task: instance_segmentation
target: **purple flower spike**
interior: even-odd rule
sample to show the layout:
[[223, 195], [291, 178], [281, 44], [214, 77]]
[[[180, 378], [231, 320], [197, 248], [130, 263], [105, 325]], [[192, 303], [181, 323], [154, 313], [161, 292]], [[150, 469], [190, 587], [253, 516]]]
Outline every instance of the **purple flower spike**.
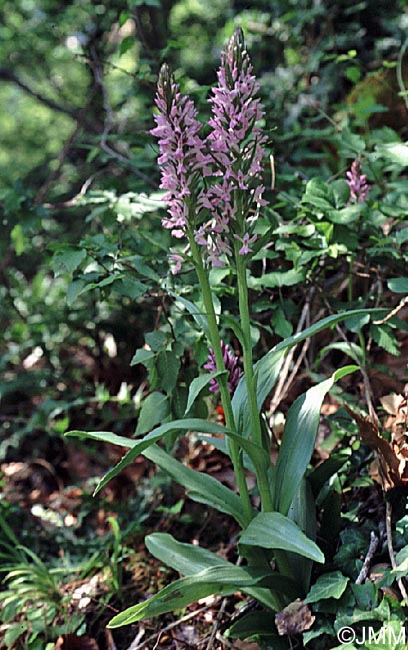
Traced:
[[350, 189], [350, 197], [354, 203], [361, 203], [365, 201], [368, 195], [370, 188], [365, 174], [362, 174], [361, 163], [356, 159], [351, 166], [351, 170], [346, 173], [348, 180], [346, 181]]
[[[242, 372], [238, 365], [238, 359], [228, 345], [221, 341], [221, 346], [225, 367], [229, 374], [228, 379], [228, 386], [231, 398], [232, 397], [238, 385], [240, 379], [243, 373]], [[213, 349], [210, 349], [207, 362], [203, 367], [210, 372], [216, 372], [217, 368]], [[214, 378], [210, 382], [210, 386], [209, 390], [212, 392], [216, 392], [220, 389], [218, 383]]]
[[[204, 144], [199, 135], [201, 124], [196, 118], [197, 114], [193, 101], [186, 96], [181, 95], [179, 87], [176, 83], [167, 65], [165, 63], [160, 71], [155, 102], [160, 112], [154, 117], [157, 126], [150, 131], [159, 141], [160, 155], [158, 162], [162, 171], [161, 183], [160, 187], [169, 191], [165, 198], [168, 205], [168, 216], [162, 220], [163, 227], [171, 230], [171, 234], [178, 239], [183, 238], [190, 219], [194, 219], [200, 196], [198, 185], [201, 178], [211, 173], [208, 164], [209, 158], [203, 153]], [[178, 271], [180, 260], [174, 260]], [[195, 206], [191, 216], [189, 206]]]
[[259, 85], [252, 73], [253, 69], [247, 52], [245, 48], [242, 30], [236, 29], [222, 55], [220, 68], [218, 72], [218, 85], [213, 90], [213, 95], [210, 101], [212, 105], [212, 117], [209, 122], [212, 130], [207, 139], [213, 162], [215, 176], [222, 178], [221, 182], [211, 185], [204, 200], [205, 207], [211, 211], [214, 216], [212, 231], [218, 234], [218, 238], [213, 237], [211, 258], [214, 264], [223, 252], [220, 242], [226, 242], [229, 232], [240, 232], [246, 253], [251, 250], [246, 245], [251, 235], [247, 230], [254, 220], [246, 217], [251, 209], [256, 215], [260, 207], [267, 204], [263, 197], [264, 187], [260, 183], [260, 175], [262, 171], [263, 146], [267, 140], [256, 123], [263, 117], [264, 113], [260, 100], [254, 97], [259, 89]]

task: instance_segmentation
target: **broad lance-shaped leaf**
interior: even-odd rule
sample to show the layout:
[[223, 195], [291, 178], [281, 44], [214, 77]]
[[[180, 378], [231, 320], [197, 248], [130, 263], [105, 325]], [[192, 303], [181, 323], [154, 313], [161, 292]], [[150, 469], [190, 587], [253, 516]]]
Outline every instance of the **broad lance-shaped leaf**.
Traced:
[[[197, 472], [185, 466], [154, 444], [143, 451], [143, 455], [163, 469], [177, 482], [187, 489], [191, 498], [199, 502], [204, 503], [234, 517], [241, 526], [245, 525], [241, 502], [236, 494], [214, 478], [203, 473]], [[69, 432], [68, 435], [77, 435], [84, 438], [88, 437], [102, 442], [106, 442], [133, 450], [138, 441], [108, 432]], [[95, 494], [114, 476], [135, 459], [126, 455], [117, 465], [101, 479], [96, 489]], [[218, 433], [223, 428], [215, 425]]]
[[175, 581], [163, 589], [151, 598], [129, 608], [114, 617], [109, 623], [108, 627], [113, 628], [129, 624], [182, 608], [200, 599], [213, 594], [219, 594], [226, 595], [258, 583], [267, 575], [269, 569], [253, 569], [249, 567], [241, 567], [230, 564], [224, 565], [217, 564], [206, 569], [197, 574], [185, 577]]
[[197, 418], [188, 418], [164, 424], [154, 429], [140, 440], [132, 440], [119, 436], [110, 432], [88, 432], [76, 430], [66, 433], [67, 436], [74, 436], [82, 438], [89, 438], [123, 446], [130, 448], [130, 450], [113, 469], [106, 474], [97, 486], [95, 493], [99, 491], [103, 486], [155, 442], [157, 442], [172, 432], [177, 431], [186, 431], [191, 430], [206, 433], [225, 435], [237, 441], [251, 459], [258, 471], [265, 471], [269, 463], [269, 457], [262, 448], [246, 439], [242, 439], [238, 434], [231, 430], [209, 421]]
[[[383, 309], [356, 309], [332, 315], [321, 320], [304, 330], [285, 339], [279, 343], [255, 364], [255, 374], [257, 385], [257, 400], [258, 408], [261, 409], [266, 398], [273, 388], [279, 375], [286, 352], [293, 347], [323, 330], [351, 317], [370, 314], [383, 314], [387, 311]], [[236, 424], [239, 432], [244, 436], [248, 436], [251, 430], [249, 413], [248, 398], [244, 376], [243, 375], [233, 396], [232, 405]]]
[[[165, 533], [153, 533], [145, 538], [145, 542], [150, 553], [170, 567], [184, 575], [191, 575], [215, 566], [236, 566], [206, 549], [193, 545], [179, 542], [170, 535]], [[266, 575], [262, 581], [263, 587], [254, 587], [242, 584], [242, 591], [255, 598], [271, 609], [278, 609], [280, 604], [272, 592], [275, 591], [279, 597], [284, 594], [293, 599], [299, 595], [297, 584], [290, 578], [273, 571], [269, 567], [260, 569], [260, 573]]]
[[296, 524], [292, 520], [278, 512], [261, 512], [252, 520], [248, 526], [242, 533], [240, 539], [240, 544], [287, 551], [296, 553], [317, 562], [324, 563], [324, 555], [316, 544], [306, 536]]
[[312, 455], [319, 424], [321, 407], [325, 396], [336, 381], [350, 373], [358, 370], [358, 366], [347, 366], [333, 373], [332, 377], [311, 388], [295, 400], [288, 412], [277, 462], [275, 466], [275, 487], [274, 494], [276, 510], [285, 515], [287, 514]]
[[153, 445], [143, 452], [144, 456], [157, 465], [171, 476], [173, 480], [184, 487], [188, 492], [191, 499], [210, 506], [231, 516], [243, 527], [245, 524], [241, 501], [237, 494], [236, 494], [213, 477], [201, 472], [198, 472], [182, 464], [160, 447], [156, 445]]

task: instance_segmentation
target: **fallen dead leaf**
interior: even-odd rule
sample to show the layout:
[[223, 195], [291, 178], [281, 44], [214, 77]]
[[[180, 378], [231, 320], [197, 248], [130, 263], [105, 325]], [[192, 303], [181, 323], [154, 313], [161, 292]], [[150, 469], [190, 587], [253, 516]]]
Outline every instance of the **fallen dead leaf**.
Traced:
[[299, 599], [297, 599], [275, 615], [275, 622], [279, 635], [296, 634], [309, 629], [313, 624], [315, 620], [315, 616], [312, 615], [310, 608]]
[[363, 442], [377, 453], [379, 468], [383, 490], [386, 492], [396, 487], [405, 487], [408, 483], [408, 447], [405, 434], [399, 431], [395, 431], [390, 443], [380, 435], [378, 425], [372, 422], [368, 417], [364, 417], [352, 410], [346, 404], [345, 408], [358, 425], [360, 435]]

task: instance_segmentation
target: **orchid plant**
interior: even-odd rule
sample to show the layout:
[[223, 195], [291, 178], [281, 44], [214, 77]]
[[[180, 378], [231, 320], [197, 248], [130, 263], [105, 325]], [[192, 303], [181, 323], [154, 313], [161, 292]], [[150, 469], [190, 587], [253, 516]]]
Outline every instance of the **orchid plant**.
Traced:
[[[266, 202], [262, 179], [267, 139], [260, 126], [265, 113], [257, 94], [259, 89], [241, 31], [237, 28], [222, 55], [217, 84], [210, 97], [212, 113], [205, 138], [193, 101], [183, 94], [166, 64], [161, 69], [157, 86], [155, 127], [151, 132], [158, 140], [160, 152], [161, 188], [165, 190], [168, 212], [162, 222], [163, 227], [170, 230], [175, 243], [169, 258], [172, 273], [177, 277], [184, 265], [194, 268], [199, 282], [204, 311], [189, 301], [183, 301], [193, 316], [199, 319], [208, 340], [209, 354], [203, 373], [190, 384], [185, 418], [160, 425], [141, 438], [131, 439], [108, 432], [72, 431], [71, 435], [109, 442], [129, 449], [125, 456], [99, 483], [97, 491], [142, 453], [187, 489], [191, 498], [215, 508], [236, 520], [242, 530], [237, 545], [242, 564], [235, 565], [205, 549], [178, 542], [170, 534], [156, 533], [145, 538], [150, 552], [184, 576], [150, 598], [132, 606], [112, 619], [109, 627], [117, 627], [183, 607], [210, 594], [230, 594], [238, 590], [257, 600], [267, 612], [278, 612], [294, 600], [305, 596], [309, 590], [312, 562], [324, 563], [324, 555], [316, 543], [316, 479], [313, 494], [308, 466], [313, 452], [323, 398], [338, 379], [356, 370], [357, 366], [347, 366], [297, 398], [289, 410], [276, 464], [271, 463], [271, 437], [262, 414], [262, 407], [278, 378], [287, 352], [300, 342], [350, 316], [364, 314], [366, 310], [355, 310], [331, 316], [282, 341], [254, 364], [246, 271], [253, 253], [264, 243], [256, 224]], [[171, 433], [192, 431], [224, 437], [236, 476], [236, 491], [231, 490], [214, 478], [188, 468], [157, 444]], [[227, 265], [232, 268], [236, 278], [239, 324], [233, 330], [242, 348], [243, 372], [233, 351], [220, 335], [223, 316], [216, 313], [209, 275], [212, 268]], [[225, 427], [213, 421], [188, 417], [194, 402], [205, 388], [219, 393], [225, 415]], [[361, 200], [367, 190], [358, 168], [349, 173], [354, 200]], [[246, 480], [249, 471], [255, 474], [260, 506], [256, 508]], [[268, 613], [272, 633], [274, 624]]]

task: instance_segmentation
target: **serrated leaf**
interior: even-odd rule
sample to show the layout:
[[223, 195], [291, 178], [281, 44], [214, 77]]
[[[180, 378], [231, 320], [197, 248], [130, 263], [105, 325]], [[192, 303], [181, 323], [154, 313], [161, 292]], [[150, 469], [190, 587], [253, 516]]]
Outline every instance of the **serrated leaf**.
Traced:
[[144, 401], [140, 412], [135, 436], [140, 436], [151, 430], [158, 424], [164, 421], [169, 414], [169, 404], [167, 396], [162, 393], [155, 391], [148, 395]]
[[296, 553], [320, 563], [324, 563], [324, 555], [316, 544], [306, 536], [296, 524], [292, 520], [278, 512], [261, 512], [253, 519], [242, 533], [240, 539], [240, 544], [265, 548], [276, 549]]
[[87, 256], [86, 250], [77, 246], [66, 244], [59, 245], [58, 249], [54, 254], [51, 260], [51, 265], [56, 277], [57, 277], [65, 273], [73, 273]]
[[319, 577], [316, 582], [311, 588], [307, 596], [304, 600], [305, 603], [314, 603], [324, 599], [330, 598], [339, 599], [345, 591], [350, 578], [344, 576], [340, 571], [331, 572], [331, 573], [324, 574]]
[[170, 350], [164, 350], [157, 355], [156, 366], [159, 377], [159, 385], [168, 395], [171, 394], [176, 384], [180, 367], [180, 359]]
[[139, 364], [147, 365], [147, 362], [151, 361], [156, 357], [155, 353], [151, 350], [140, 348], [135, 353], [130, 363], [131, 366]]
[[374, 341], [387, 352], [396, 356], [400, 356], [400, 351], [398, 346], [398, 342], [391, 330], [387, 325], [371, 325], [370, 332], [372, 336]]
[[145, 334], [145, 340], [147, 345], [152, 351], [156, 352], [160, 351], [168, 344], [169, 338], [167, 334], [160, 330], [155, 330]]

